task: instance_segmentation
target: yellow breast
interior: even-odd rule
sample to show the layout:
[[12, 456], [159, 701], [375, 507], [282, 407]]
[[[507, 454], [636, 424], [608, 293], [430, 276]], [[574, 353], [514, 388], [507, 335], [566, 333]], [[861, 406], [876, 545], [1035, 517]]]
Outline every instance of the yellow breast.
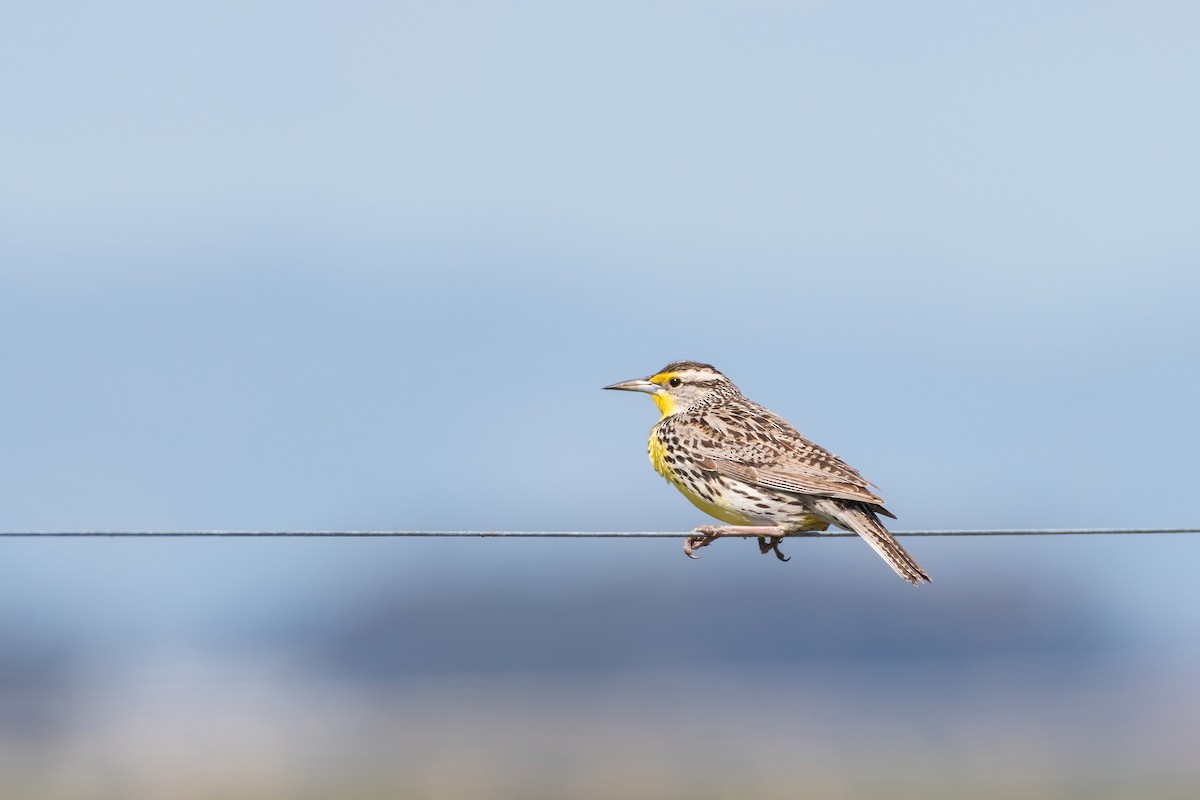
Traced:
[[667, 449], [656, 433], [652, 431], [648, 444], [648, 453], [652, 464], [655, 470], [674, 485], [679, 486], [679, 482], [671, 465], [666, 462]]
[[666, 461], [667, 448], [653, 430], [648, 443], [648, 453], [654, 469], [681, 492], [693, 504], [707, 514], [726, 523], [737, 525], [754, 524], [755, 518], [740, 512], [721, 502], [725, 499], [720, 491], [714, 492], [714, 500], [708, 500], [698, 494], [684, 481], [680, 479], [675, 465]]

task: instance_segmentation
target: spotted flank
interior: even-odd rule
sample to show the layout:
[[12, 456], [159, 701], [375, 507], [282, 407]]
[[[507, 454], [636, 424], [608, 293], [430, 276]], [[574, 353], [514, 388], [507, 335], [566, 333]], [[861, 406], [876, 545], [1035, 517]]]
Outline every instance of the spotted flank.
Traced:
[[[645, 378], [626, 381], [604, 388], [649, 393], [662, 415], [650, 433], [648, 451], [653, 468], [703, 512], [729, 525], [743, 527], [757, 536], [827, 529], [831, 524], [858, 533], [903, 578], [914, 585], [930, 581], [929, 577], [879, 521], [879, 516], [892, 517], [868, 480], [834, 454], [805, 439], [789, 422], [745, 397], [734, 383], [709, 364], [680, 360]], [[760, 537], [760, 550], [778, 552], [779, 538], [766, 545]], [[709, 544], [711, 535], [697, 545]], [[738, 527], [728, 531], [738, 536]]]

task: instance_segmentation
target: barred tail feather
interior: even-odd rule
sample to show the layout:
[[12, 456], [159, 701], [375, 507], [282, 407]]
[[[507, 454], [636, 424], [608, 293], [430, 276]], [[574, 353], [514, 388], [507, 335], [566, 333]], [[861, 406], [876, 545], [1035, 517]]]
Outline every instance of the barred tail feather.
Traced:
[[879, 521], [875, 511], [865, 504], [826, 498], [822, 498], [812, 504], [813, 511], [828, 518], [838, 526], [856, 533], [874, 549], [898, 575], [914, 586], [932, 581], [923, 569]]

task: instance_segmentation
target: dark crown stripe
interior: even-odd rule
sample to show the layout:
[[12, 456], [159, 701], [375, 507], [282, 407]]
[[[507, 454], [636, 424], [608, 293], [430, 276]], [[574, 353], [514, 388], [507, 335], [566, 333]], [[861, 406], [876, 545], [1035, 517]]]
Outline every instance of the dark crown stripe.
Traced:
[[709, 364], [691, 361], [672, 362], [665, 367], [659, 372], [678, 372], [690, 370], [701, 370], [710, 371], [719, 375], [721, 374], [716, 368]]

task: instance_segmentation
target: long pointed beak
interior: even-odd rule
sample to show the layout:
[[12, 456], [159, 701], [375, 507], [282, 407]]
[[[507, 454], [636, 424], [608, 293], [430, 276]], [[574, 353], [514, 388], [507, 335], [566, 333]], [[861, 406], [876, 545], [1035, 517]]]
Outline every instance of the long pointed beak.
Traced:
[[653, 394], [658, 391], [660, 386], [644, 378], [622, 381], [602, 388], [606, 390], [619, 390], [649, 393]]

